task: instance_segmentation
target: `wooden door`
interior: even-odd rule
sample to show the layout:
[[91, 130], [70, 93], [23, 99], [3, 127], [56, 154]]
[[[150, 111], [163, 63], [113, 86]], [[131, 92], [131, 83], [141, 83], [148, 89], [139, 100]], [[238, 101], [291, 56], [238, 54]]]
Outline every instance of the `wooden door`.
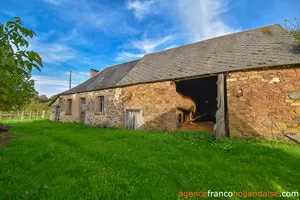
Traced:
[[83, 123], [85, 123], [86, 109], [86, 98], [81, 98], [80, 111], [80, 121]]
[[137, 129], [141, 127], [142, 123], [142, 117], [141, 110], [139, 109], [126, 109], [125, 116], [125, 128], [128, 129]]
[[216, 123], [214, 126], [214, 130], [216, 137], [218, 140], [226, 137], [226, 132], [225, 113], [225, 101], [224, 96], [225, 94], [224, 89], [225, 91], [224, 83], [225, 79], [223, 74], [219, 74], [218, 76], [217, 87], [217, 106], [216, 119]]
[[60, 106], [56, 106], [55, 111], [55, 121], [59, 121], [60, 115]]

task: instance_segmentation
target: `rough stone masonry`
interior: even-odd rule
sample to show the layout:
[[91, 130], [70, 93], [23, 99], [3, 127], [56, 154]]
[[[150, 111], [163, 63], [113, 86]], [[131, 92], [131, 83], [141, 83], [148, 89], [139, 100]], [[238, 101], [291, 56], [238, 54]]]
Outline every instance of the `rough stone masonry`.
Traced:
[[[300, 68], [299, 66], [292, 68], [288, 68], [261, 70], [255, 70], [244, 72], [232, 72], [227, 74], [227, 92], [228, 114], [230, 137], [253, 138], [260, 138], [274, 140], [284, 140], [284, 134], [293, 133], [300, 133]], [[242, 95], [237, 95], [238, 92], [242, 92]]]
[[[176, 124], [177, 120], [176, 111], [177, 107], [183, 107], [194, 112], [195, 106], [193, 101], [183, 96], [176, 92], [176, 84], [172, 81], [165, 81], [163, 82], [140, 84], [124, 87], [100, 90], [74, 94], [64, 95], [60, 96], [51, 106], [50, 111], [50, 120], [55, 120], [55, 112], [56, 106], [60, 106], [60, 121], [65, 122], [80, 122], [80, 98], [86, 98], [86, 111], [85, 124], [112, 127], [124, 128], [125, 109], [136, 108], [142, 110], [143, 123], [141, 129], [146, 130], [172, 130], [176, 129]], [[104, 96], [104, 113], [97, 113], [96, 105], [97, 101], [96, 100], [98, 96]], [[66, 113], [67, 101], [68, 99], [72, 99], [72, 114]]]

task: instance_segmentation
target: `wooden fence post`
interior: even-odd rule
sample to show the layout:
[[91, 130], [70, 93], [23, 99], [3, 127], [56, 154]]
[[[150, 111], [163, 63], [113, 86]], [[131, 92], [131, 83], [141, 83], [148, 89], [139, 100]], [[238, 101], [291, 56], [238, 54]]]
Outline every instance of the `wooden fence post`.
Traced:
[[36, 118], [38, 119], [39, 115], [38, 117], [39, 113], [37, 110]]
[[0, 120], [2, 120], [2, 115], [0, 110]]
[[10, 111], [9, 116], [10, 116], [9, 118], [11, 121], [12, 115], [12, 111]]
[[24, 117], [24, 111], [22, 111], [21, 116], [21, 121], [23, 121]]
[[43, 111], [42, 114], [42, 119], [46, 118], [45, 117], [45, 111]]

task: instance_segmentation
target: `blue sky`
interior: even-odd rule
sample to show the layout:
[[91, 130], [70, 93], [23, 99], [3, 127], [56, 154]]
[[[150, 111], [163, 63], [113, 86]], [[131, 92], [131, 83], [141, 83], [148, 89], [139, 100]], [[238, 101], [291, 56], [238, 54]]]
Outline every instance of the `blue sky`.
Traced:
[[43, 72], [33, 71], [33, 77], [36, 81], [35, 87], [39, 94], [46, 94], [48, 97], [68, 89], [68, 69], [81, 74], [73, 74], [73, 80], [72, 87], [87, 79], [91, 68], [102, 69], [107, 66], [140, 58], [145, 54], [178, 46], [201, 40], [234, 32], [277, 23], [284, 25], [284, 19], [292, 19], [300, 16], [300, 0], [171, 0], [75, 0], [1, 0], [0, 13], [0, 22], [5, 22], [15, 16], [20, 16], [23, 20], [24, 26], [33, 29], [38, 36], [30, 40], [30, 47], [42, 56], [44, 64]]

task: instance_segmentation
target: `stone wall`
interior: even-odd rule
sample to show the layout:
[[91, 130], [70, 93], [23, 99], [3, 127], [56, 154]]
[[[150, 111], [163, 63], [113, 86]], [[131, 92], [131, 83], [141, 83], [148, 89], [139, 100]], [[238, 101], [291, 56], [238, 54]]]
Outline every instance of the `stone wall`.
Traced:
[[[61, 121], [66, 122], [80, 122], [80, 98], [84, 97], [86, 98], [87, 108], [85, 124], [94, 125], [105, 125], [109, 127], [117, 127], [124, 128], [125, 109], [141, 109], [142, 113], [142, 125], [141, 129], [148, 130], [172, 130], [176, 129], [177, 120], [176, 109], [178, 107], [183, 107], [192, 111], [195, 110], [195, 105], [193, 101], [181, 95], [176, 92], [176, 85], [171, 81], [164, 82], [141, 84], [119, 88], [96, 91], [69, 95], [64, 95], [57, 99], [52, 105], [50, 110], [51, 114], [50, 119], [54, 120], [56, 104], [61, 106]], [[98, 96], [104, 96], [105, 103], [104, 104], [104, 114], [97, 114], [95, 111], [96, 100]], [[66, 105], [67, 99], [73, 99], [72, 115], [66, 115]]]
[[[56, 100], [51, 106], [50, 111], [50, 120], [54, 120], [55, 116], [55, 108], [58, 104], [61, 108], [60, 118], [62, 122], [80, 122], [80, 98], [86, 98], [86, 111], [85, 124], [106, 126], [113, 127], [123, 127], [123, 118], [124, 114], [121, 99], [121, 94], [122, 88], [117, 88], [115, 89], [108, 89], [99, 91], [95, 91], [68, 95], [63, 95]], [[97, 97], [100, 96], [104, 96], [104, 113], [97, 113], [96, 109]], [[67, 99], [72, 99], [72, 115], [66, 114]]]
[[[300, 70], [299, 66], [294, 68], [275, 69], [263, 70], [256, 70], [245, 72], [232, 72], [227, 75], [227, 95], [230, 137], [255, 138], [259, 138], [275, 140], [284, 140], [284, 134], [300, 132]], [[238, 90], [242, 91], [242, 96], [238, 96]]]
[[143, 124], [142, 129], [172, 130], [176, 129], [177, 119], [176, 111], [176, 107], [179, 105], [188, 109], [193, 109], [194, 103], [184, 97], [176, 92], [176, 85], [171, 81], [167, 81], [163, 82], [143, 84], [140, 84], [123, 88], [123, 102], [124, 108], [140, 108], [143, 112]]

